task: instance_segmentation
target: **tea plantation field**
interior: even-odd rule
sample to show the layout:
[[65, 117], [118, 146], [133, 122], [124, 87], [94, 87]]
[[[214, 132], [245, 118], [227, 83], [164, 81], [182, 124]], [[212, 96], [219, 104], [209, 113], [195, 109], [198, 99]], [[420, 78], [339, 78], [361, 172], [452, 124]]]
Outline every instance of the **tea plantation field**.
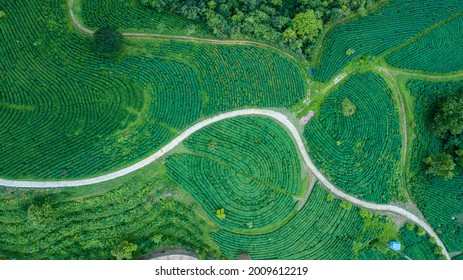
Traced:
[[[0, 176], [11, 178], [57, 179], [87, 177], [123, 167], [148, 155], [170, 140], [182, 130], [205, 116], [245, 106], [287, 107], [305, 96], [305, 83], [298, 67], [283, 56], [267, 49], [245, 46], [218, 46], [202, 44], [149, 41], [150, 54], [143, 42], [129, 42], [125, 53], [119, 59], [109, 59], [98, 56], [93, 49], [92, 39], [73, 30], [66, 16], [65, 1], [38, 1], [22, 2], [0, 1], [0, 6], [8, 16], [0, 21], [1, 39], [0, 53], [2, 57], [0, 81], [2, 88], [0, 92], [0, 133], [2, 140], [0, 147]], [[29, 14], [39, 14], [43, 16], [32, 20]], [[191, 57], [184, 57], [187, 52]]]
[[[367, 16], [359, 18], [337, 26], [327, 34], [322, 47], [322, 52], [319, 61], [316, 61], [316, 70], [315, 79], [326, 83], [351, 62], [363, 56], [378, 56], [407, 42], [428, 29], [463, 11], [463, 2], [459, 0], [433, 1], [423, 0], [391, 0], [379, 10]], [[397, 60], [403, 59], [412, 63], [415, 57], [421, 55], [425, 57], [418, 60], [425, 60], [440, 51], [435, 47], [432, 53], [423, 54], [419, 52], [414, 54], [412, 58], [406, 58], [408, 52], [402, 52]], [[451, 48], [447, 48], [445, 53], [452, 53]], [[424, 42], [433, 42], [432, 40], [423, 38]], [[352, 50], [355, 52], [348, 55], [347, 50]], [[445, 31], [435, 31], [444, 34]], [[435, 42], [440, 45], [442, 41]], [[407, 63], [401, 61], [400, 65]], [[451, 26], [448, 30], [454, 30]], [[437, 66], [431, 66], [430, 70]]]
[[[423, 158], [444, 150], [442, 142], [433, 132], [432, 124], [438, 102], [453, 94], [461, 94], [463, 87], [463, 53], [461, 49], [463, 2], [459, 0], [391, 0], [369, 14], [353, 14], [350, 19], [331, 22], [320, 30], [319, 47], [304, 42], [315, 61], [306, 61], [302, 52], [293, 56], [283, 51], [288, 46], [282, 41], [279, 48], [262, 43], [213, 39], [209, 27], [174, 14], [159, 13], [142, 5], [139, 0], [0, 0], [0, 180], [6, 187], [0, 186], [0, 259], [125, 259], [139, 258], [151, 252], [172, 247], [194, 251], [199, 259], [385, 259], [389, 260], [461, 258], [463, 247], [463, 175], [446, 180], [424, 174]], [[117, 27], [124, 37], [124, 51], [112, 57], [97, 53], [92, 31], [108, 24]], [[130, 174], [83, 187], [27, 189], [32, 182], [49, 187], [50, 181], [91, 178], [126, 168], [132, 167]], [[225, 119], [221, 113], [250, 108], [265, 109], [253, 114]], [[158, 151], [163, 155], [140, 170], [136, 163]], [[288, 18], [276, 18], [276, 24], [297, 29], [297, 22]], [[5, 179], [21, 180], [25, 189], [8, 187]], [[402, 251], [393, 251], [388, 244], [392, 241], [402, 242]], [[226, 9], [224, 1], [219, 1], [218, 9]]]
[[217, 227], [207, 219], [201, 209], [191, 198], [165, 176], [165, 167], [159, 164], [150, 166], [132, 175], [113, 181], [92, 186], [66, 189], [25, 190], [6, 188], [0, 188], [0, 259], [114, 259], [113, 250], [125, 242], [138, 246], [129, 258], [136, 258], [160, 248], [169, 247], [182, 247], [196, 252], [200, 258], [209, 258], [220, 259], [224, 257], [209, 235], [211, 231], [216, 231]]
[[415, 42], [392, 54], [386, 57], [388, 63], [395, 67], [434, 72], [441, 72], [445, 73], [463, 69], [463, 55], [461, 49], [461, 42], [459, 39], [463, 34], [463, 16], [460, 16], [433, 30], [427, 35], [419, 39]]
[[[401, 198], [401, 192], [399, 180], [400, 169], [400, 152], [402, 143], [399, 127], [398, 112], [392, 99], [392, 93], [385, 81], [379, 76], [372, 73], [356, 74], [338, 89], [330, 93], [321, 106], [319, 114], [306, 125], [304, 134], [310, 154], [315, 163], [320, 169], [336, 186], [353, 195], [365, 200], [381, 203], [387, 203]], [[351, 116], [343, 114], [343, 104], [347, 99], [357, 108]]]
[[[295, 213], [297, 203], [296, 198], [302, 197], [307, 190], [308, 183], [304, 180], [307, 176], [302, 169], [299, 156], [291, 138], [279, 124], [270, 119], [250, 117], [242, 117], [226, 120], [205, 128], [192, 136], [184, 142], [185, 152], [169, 157], [167, 161], [168, 174], [192, 196], [196, 199], [215, 222], [222, 227], [232, 230], [239, 229], [253, 230], [271, 226], [289, 217]], [[225, 218], [219, 218], [216, 214], [217, 209], [224, 209]]]
[[253, 259], [404, 259], [404, 256], [391, 250], [385, 242], [392, 240], [400, 240], [407, 249], [404, 253], [422, 259], [436, 259], [440, 256], [433, 252], [434, 245], [429, 242], [426, 236], [420, 238], [414, 230], [402, 229], [398, 230], [392, 222], [374, 215], [366, 211], [361, 211], [357, 208], [349, 206], [338, 200], [332, 200], [318, 183], [314, 189], [305, 207], [289, 222], [273, 232], [254, 235], [243, 235], [224, 230], [212, 234], [224, 254], [231, 259], [243, 254], [247, 254]]
[[415, 108], [414, 112], [416, 125], [411, 160], [411, 171], [415, 173], [411, 188], [414, 199], [430, 224], [434, 226], [450, 251], [460, 251], [463, 247], [463, 176], [457, 176], [450, 180], [435, 177], [430, 179], [423, 173], [423, 158], [442, 151], [443, 149], [441, 142], [438, 137], [433, 134], [432, 127], [429, 125], [432, 121], [434, 104], [439, 100], [453, 93], [460, 91], [463, 87], [463, 82], [442, 82], [436, 83], [416, 80], [412, 80], [407, 84], [407, 88], [415, 99]]

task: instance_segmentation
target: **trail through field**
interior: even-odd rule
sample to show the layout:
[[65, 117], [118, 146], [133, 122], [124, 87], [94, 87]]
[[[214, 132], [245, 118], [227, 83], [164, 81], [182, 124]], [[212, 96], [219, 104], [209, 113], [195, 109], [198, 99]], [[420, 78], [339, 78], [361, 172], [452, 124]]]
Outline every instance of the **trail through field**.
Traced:
[[[419, 78], [434, 80], [457, 79], [463, 79], [463, 73], [444, 74], [436, 73], [416, 73], [408, 70], [400, 69], [388, 69], [389, 71], [390, 72], [398, 75], [402, 75], [413, 76]], [[383, 67], [379, 68], [386, 69], [388, 68]]]
[[340, 82], [350, 75], [353, 72], [351, 71], [347, 71], [340, 74], [333, 79], [333, 82], [332, 82], [326, 87], [322, 90], [321, 94], [323, 95], [327, 93], [329, 91]]
[[408, 193], [406, 186], [405, 172], [406, 168], [406, 160], [408, 145], [408, 135], [407, 120], [405, 110], [405, 105], [399, 88], [394, 78], [389, 69], [382, 67], [376, 68], [381, 71], [389, 78], [392, 83], [394, 92], [397, 97], [399, 104], [399, 112], [401, 121], [401, 125], [403, 137], [402, 148], [402, 163], [401, 161], [403, 173], [402, 178], [402, 183], [403, 189], [408, 201], [412, 201]]
[[[131, 173], [144, 167], [157, 160], [172, 150], [194, 133], [209, 125], [226, 119], [251, 115], [268, 117], [277, 121], [283, 125], [292, 136], [305, 163], [318, 180], [325, 186], [325, 188], [338, 197], [348, 201], [357, 206], [377, 212], [387, 212], [399, 214], [423, 228], [431, 237], [435, 238], [436, 242], [442, 249], [444, 255], [447, 259], [451, 259], [443, 243], [433, 229], [426, 221], [411, 213], [397, 206], [379, 204], [363, 201], [340, 190], [335, 186], [318, 170], [309, 157], [306, 147], [297, 129], [287, 116], [279, 112], [266, 109], [243, 109], [220, 114], [205, 120], [198, 122], [186, 130], [158, 151], [146, 158], [128, 167], [112, 173], [92, 178], [80, 180], [56, 181], [25, 181], [0, 179], [0, 185], [9, 187], [28, 188], [43, 188], [72, 187], [90, 185], [108, 181]], [[239, 41], [221, 40], [203, 39], [181, 36], [172, 36], [153, 34], [147, 34], [125, 33], [124, 36], [146, 38], [155, 38], [179, 40], [185, 40], [197, 42], [203, 42], [219, 44], [249, 45], [262, 46], [271, 48], [295, 60], [292, 56], [272, 46], [266, 44], [249, 41]], [[95, 32], [80, 24], [72, 10], [74, 0], [68, 1], [70, 15], [73, 25], [79, 30], [86, 34], [91, 35]], [[404, 105], [396, 84], [394, 89], [398, 94], [400, 105], [400, 112], [403, 124], [404, 143], [407, 143], [407, 131]], [[344, 79], [350, 73], [343, 73], [334, 80], [332, 86]], [[388, 69], [383, 68], [387, 76], [393, 76]], [[404, 151], [406, 154], [406, 146]]]
[[[284, 55], [292, 60], [298, 64], [298, 60], [288, 53], [283, 51], [280, 49], [269, 44], [259, 42], [244, 40], [232, 40], [210, 39], [201, 38], [186, 36], [167, 35], [150, 33], [138, 33], [126, 32], [121, 34], [126, 37], [139, 38], [151, 38], [171, 40], [184, 41], [196, 42], [203, 43], [208, 43], [224, 45], [244, 45], [257, 46], [262, 47], [269, 48], [279, 53]], [[96, 32], [88, 28], [78, 21], [77, 17], [74, 13], [72, 8], [73, 8], [75, 0], [68, 0], [69, 12], [71, 19], [72, 23], [76, 29], [88, 35], [92, 35]]]

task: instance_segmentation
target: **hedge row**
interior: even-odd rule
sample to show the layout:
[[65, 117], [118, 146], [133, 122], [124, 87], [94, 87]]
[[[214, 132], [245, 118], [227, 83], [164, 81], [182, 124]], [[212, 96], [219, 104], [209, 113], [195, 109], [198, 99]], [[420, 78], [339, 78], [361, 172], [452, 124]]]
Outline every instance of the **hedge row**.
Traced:
[[264, 106], [287, 107], [305, 96], [305, 83], [297, 67], [287, 59], [269, 50], [242, 46], [215, 46], [204, 44], [154, 42], [149, 40], [149, 48], [145, 48], [145, 41], [139, 40], [130, 43], [128, 53], [117, 59], [101, 58], [94, 52], [92, 38], [74, 31], [68, 21], [65, 0], [56, 1], [52, 0], [19, 2], [0, 0], [0, 5], [6, 13], [15, 15], [0, 21], [1, 38], [0, 53], [3, 59], [0, 68], [0, 136], [3, 140], [0, 144], [0, 177], [46, 179], [80, 178], [108, 172], [130, 164], [154, 152], [184, 129], [190, 126], [202, 117], [245, 106]]
[[441, 72], [446, 73], [463, 69], [463, 54], [461, 50], [461, 41], [459, 40], [463, 35], [463, 17], [459, 17], [434, 30], [429, 34], [421, 38], [412, 44], [392, 54], [387, 57], [387, 62], [395, 67], [434, 72]]
[[[373, 73], [357, 74], [351, 78], [337, 90], [329, 94], [321, 107], [319, 115], [310, 121], [305, 128], [304, 136], [307, 141], [310, 156], [318, 167], [336, 186], [353, 195], [365, 200], [381, 203], [387, 203], [400, 198], [400, 176], [401, 168], [400, 164], [402, 140], [400, 134], [398, 111], [395, 106], [391, 96], [391, 91], [383, 79]], [[343, 103], [346, 99], [351, 101], [356, 107], [355, 113], [351, 117], [343, 115]]]
[[434, 228], [450, 252], [455, 251], [460, 251], [463, 247], [463, 218], [462, 214], [463, 204], [463, 176], [457, 176], [450, 180], [446, 180], [435, 177], [430, 177], [424, 174], [425, 165], [422, 160], [426, 157], [443, 151], [443, 146], [441, 140], [433, 133], [432, 128], [433, 118], [439, 102], [449, 96], [453, 93], [460, 92], [463, 87], [463, 82], [429, 82], [416, 80], [412, 80], [407, 84], [407, 88], [415, 101], [414, 114], [415, 125], [414, 132], [415, 136], [413, 142], [411, 161], [411, 169], [413, 176], [411, 183], [412, 194], [418, 207], [423, 213], [426, 219]]
[[[299, 157], [292, 139], [278, 123], [269, 119], [252, 117], [241, 117], [220, 122], [207, 127], [193, 135], [184, 144], [190, 151], [169, 157], [167, 161], [168, 173], [177, 183], [186, 189], [188, 193], [194, 197], [216, 223], [225, 228], [232, 229], [247, 229], [252, 230], [275, 224], [286, 218], [295, 211], [296, 203], [292, 197], [302, 196], [306, 186], [302, 185], [303, 176]], [[226, 218], [222, 219], [216, 216], [216, 210], [224, 208]]]
[[[404, 43], [424, 30], [450, 17], [456, 13], [463, 11], [463, 2], [458, 0], [434, 1], [422, 0], [392, 0], [379, 10], [369, 15], [346, 23], [338, 26], [328, 33], [323, 47], [324, 49], [317, 68], [316, 79], [323, 82], [327, 82], [351, 61], [363, 55], [370, 55], [374, 56], [379, 55], [392, 48]], [[352, 49], [356, 52], [350, 55], [345, 54], [348, 49]], [[422, 55], [420, 52], [414, 56]]]

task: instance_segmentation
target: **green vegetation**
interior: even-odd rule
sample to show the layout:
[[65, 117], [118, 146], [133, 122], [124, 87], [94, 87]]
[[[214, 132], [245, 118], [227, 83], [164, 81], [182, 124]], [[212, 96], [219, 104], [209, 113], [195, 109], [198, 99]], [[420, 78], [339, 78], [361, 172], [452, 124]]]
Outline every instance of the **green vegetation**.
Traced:
[[388, 63], [395, 67], [434, 72], [450, 72], [463, 69], [463, 64], [460, 39], [463, 35], [463, 30], [461, 27], [463, 24], [463, 18], [460, 14], [460, 16], [441, 26], [433, 30], [425, 36], [420, 38], [411, 44], [393, 53], [386, 57]]
[[412, 175], [410, 179], [410, 188], [413, 199], [428, 221], [435, 229], [449, 251], [460, 251], [463, 246], [463, 217], [462, 213], [463, 205], [463, 178], [460, 165], [456, 164], [454, 171], [455, 175], [450, 181], [439, 177], [430, 177], [425, 174], [426, 166], [422, 159], [442, 153], [450, 154], [448, 148], [454, 149], [453, 145], [446, 147], [444, 140], [435, 133], [435, 128], [432, 124], [436, 114], [439, 110], [439, 105], [460, 90], [463, 86], [463, 82], [432, 82], [413, 80], [407, 84], [407, 88], [414, 99], [414, 119], [415, 123], [413, 145], [411, 151], [410, 171]]
[[223, 229], [217, 233], [213, 233], [214, 238], [224, 253], [229, 258], [235, 259], [242, 254], [247, 254], [253, 259], [401, 259], [405, 258], [402, 254], [392, 251], [389, 247], [389, 241], [401, 241], [404, 247], [410, 249], [419, 258], [434, 259], [440, 257], [433, 252], [435, 244], [430, 244], [426, 241], [428, 237], [418, 238], [411, 232], [407, 232], [403, 229], [398, 230], [395, 224], [388, 219], [377, 216], [365, 210], [354, 207], [350, 210], [346, 210], [340, 205], [344, 202], [336, 199], [331, 202], [326, 202], [327, 193], [317, 182], [307, 203], [290, 221], [274, 231], [262, 234], [246, 235], [234, 233]]
[[225, 255], [229, 258], [236, 259], [239, 254], [249, 254], [252, 259], [354, 259], [355, 257], [352, 246], [353, 241], [362, 226], [362, 220], [356, 211], [347, 211], [340, 207], [340, 200], [326, 201], [327, 194], [317, 182], [312, 192], [308, 202], [290, 221], [274, 231], [265, 234], [247, 235], [237, 234], [224, 229], [212, 235]]
[[463, 135], [461, 135], [463, 131], [463, 98], [457, 95], [453, 95], [440, 102], [439, 102], [437, 111], [434, 116], [433, 121], [434, 132], [442, 139], [442, 143], [445, 153], [440, 153], [427, 157], [422, 161], [428, 165], [428, 167], [424, 173], [436, 176], [440, 176], [447, 180], [452, 178], [455, 175], [453, 171], [456, 165], [454, 160], [459, 163], [463, 163]]
[[369, 259], [376, 259], [376, 257], [367, 257], [373, 253], [377, 256], [379, 255], [386, 259], [394, 259], [399, 258], [396, 253], [389, 248], [389, 242], [399, 240], [399, 235], [397, 229], [397, 227], [390, 219], [371, 214], [365, 214], [365, 210], [361, 210], [360, 215], [364, 221], [362, 230], [362, 234], [357, 235], [354, 245], [354, 252], [358, 258]]
[[315, 45], [317, 35], [323, 24], [327, 24], [348, 16], [357, 11], [361, 14], [365, 14], [367, 10], [372, 9], [376, 3], [382, 1], [372, 0], [341, 0], [313, 1], [305, 0], [297, 1], [275, 0], [258, 0], [254, 1], [242, 0], [227, 1], [223, 0], [206, 1], [200, 0], [173, 0], [169, 1], [147, 0], [141, 0], [142, 3], [151, 7], [157, 12], [166, 13], [176, 13], [187, 19], [194, 20], [205, 24], [214, 35], [220, 38], [248, 38], [266, 41], [279, 45], [285, 43], [287, 48], [304, 56], [310, 56]]
[[[296, 65], [278, 53], [267, 49], [245, 46], [216, 46], [209, 44], [202, 44], [149, 40], [127, 40], [124, 53], [118, 59], [101, 57], [95, 53], [92, 37], [74, 31], [68, 21], [64, 0], [56, 1], [51, 0], [19, 2], [0, 0], [0, 6], [6, 10], [14, 10], [16, 16], [0, 21], [1, 37], [0, 53], [2, 57], [0, 80], [3, 91], [0, 97], [0, 136], [2, 140], [0, 147], [0, 176], [19, 179], [58, 179], [86, 177], [108, 172], [126, 166], [147, 156], [175, 137], [178, 133], [203, 117], [246, 106], [279, 107], [289, 106], [306, 96], [305, 82]], [[33, 21], [29, 20], [31, 15], [42, 15]]]
[[342, 112], [345, 117], [350, 117], [354, 115], [357, 109], [356, 105], [346, 97], [343, 101], [342, 104]]
[[120, 244], [116, 246], [116, 247], [111, 253], [117, 260], [128, 259], [132, 259], [132, 253], [138, 249], [138, 246], [134, 244], [127, 242], [129, 241], [125, 241]]
[[94, 41], [97, 52], [106, 56], [114, 56], [118, 54], [122, 51], [123, 47], [124, 41], [123, 35], [119, 32], [118, 32], [116, 28], [112, 26], [105, 26], [98, 29], [94, 34]]
[[355, 50], [351, 48], [350, 48], [346, 50], [346, 55], [349, 56], [353, 55], [355, 52]]
[[430, 175], [443, 177], [445, 179], [451, 179], [454, 175], [453, 171], [455, 167], [455, 164], [451, 155], [440, 153], [423, 159], [423, 162], [427, 164], [428, 168], [426, 169], [425, 173]]
[[[362, 56], [377, 56], [386, 52], [407, 42], [425, 30], [441, 22], [458, 13], [463, 11], [463, 2], [459, 0], [436, 1], [420, 0], [391, 0], [377, 12], [361, 18], [346, 22], [347, 23], [335, 27], [327, 34], [323, 43], [321, 56], [319, 61], [315, 61], [317, 70], [315, 78], [323, 83], [328, 81], [352, 61]], [[345, 54], [347, 49], [355, 49], [355, 53], [349, 55]], [[399, 56], [396, 60], [401, 60], [408, 55], [408, 52]], [[445, 50], [443, 55], [448, 55], [449, 59], [453, 59], [451, 53]], [[410, 63], [415, 63], [414, 58], [404, 59]], [[422, 52], [416, 52], [413, 57], [421, 56]], [[456, 51], [460, 45], [456, 45]], [[453, 33], [447, 36], [454, 36]], [[441, 65], [446, 65], [444, 61]]]
[[220, 208], [222, 209], [218, 209], [216, 212], [217, 219], [218, 218], [222, 220], [225, 219], [226, 215], [225, 214], [224, 208]]
[[351, 203], [347, 201], [342, 201], [340, 204], [340, 206], [344, 209], [348, 211], [352, 209], [353, 206], [352, 203]]
[[446, 85], [442, 83], [436, 84], [437, 88], [431, 88], [430, 92], [424, 92], [430, 90], [415, 80], [409, 83], [409, 87], [412, 91], [412, 94], [422, 93], [423, 95], [434, 94], [432, 101], [426, 98], [417, 103], [425, 108], [418, 108], [425, 112], [419, 112], [423, 121], [431, 120], [432, 126], [433, 134], [426, 133], [424, 136], [429, 137], [428, 141], [432, 141], [440, 146], [437, 153], [428, 152], [428, 156], [422, 160], [427, 166], [425, 173], [435, 176], [440, 176], [447, 180], [453, 178], [455, 167], [459, 167], [455, 170], [459, 173], [463, 162], [463, 98], [459, 96], [461, 93], [461, 89], [457, 89], [453, 92], [448, 92], [440, 95], [441, 86], [445, 91]]
[[[230, 230], [249, 230], [251, 222], [253, 231], [267, 227], [274, 227], [295, 213], [297, 204], [294, 198], [302, 197], [307, 188], [303, 184], [302, 168], [297, 150], [292, 139], [285, 130], [277, 123], [270, 119], [254, 117], [240, 117], [219, 122], [203, 129], [193, 135], [184, 142], [185, 152], [171, 156], [167, 159], [168, 174], [192, 196], [204, 209], [213, 221], [223, 228]], [[211, 141], [216, 142], [214, 151], [209, 148]], [[217, 209], [225, 209], [220, 214]]]
[[414, 260], [425, 260], [444, 259], [442, 252], [440, 247], [430, 241], [430, 236], [425, 233], [421, 235], [419, 234], [419, 230], [424, 231], [420, 228], [415, 227], [411, 228], [407, 227], [400, 230], [402, 240], [405, 245], [405, 249], [403, 250], [403, 254]]
[[297, 14], [291, 22], [291, 25], [283, 33], [283, 37], [284, 41], [290, 44], [294, 44], [296, 40], [299, 40], [301, 44], [303, 44], [308, 41], [309, 42], [313, 42], [322, 28], [323, 24], [322, 20], [318, 20], [313, 10], [307, 10], [306, 12]]
[[454, 136], [460, 135], [463, 131], [463, 96], [454, 95], [450, 97], [440, 104], [439, 109], [435, 115], [434, 120], [434, 126], [437, 134], [442, 137], [449, 133]]
[[[391, 96], [391, 91], [384, 80], [372, 73], [354, 75], [337, 90], [329, 94], [320, 108], [320, 112], [307, 124], [304, 133], [311, 158], [324, 174], [339, 188], [362, 199], [381, 203], [385, 203], [402, 198], [400, 187], [400, 153], [402, 140], [399, 131], [398, 113]], [[355, 114], [345, 118], [346, 98], [356, 106]]]
[[138, 0], [74, 0], [74, 4], [73, 11], [82, 21], [87, 26], [93, 29], [103, 26], [111, 25], [116, 27], [125, 32], [147, 32], [170, 35], [183, 35], [199, 37], [213, 37], [205, 25], [199, 23], [171, 13], [161, 13], [146, 7]]
[[[362, 200], [383, 203], [405, 200], [405, 189], [451, 253], [463, 249], [463, 82], [437, 82], [409, 80], [428, 71], [447, 73], [462, 69], [460, 41], [454, 38], [462, 33], [463, 3], [459, 1], [391, 0], [378, 12], [367, 13], [383, 1], [371, 0], [284, 1], [280, 0], [232, 1], [172, 0], [94, 0], [46, 0], [14, 1], [0, 0], [0, 86], [0, 178], [35, 180], [81, 178], [102, 174], [127, 166], [151, 154], [199, 120], [238, 108], [290, 107], [303, 116], [309, 109], [315, 115], [305, 127], [304, 136], [311, 157], [322, 173], [339, 188]], [[166, 247], [179, 247], [195, 251], [200, 258], [310, 259], [443, 259], [442, 251], [423, 229], [411, 223], [399, 228], [393, 219], [379, 216], [328, 193], [317, 183], [310, 194], [313, 183], [290, 135], [280, 124], [268, 118], [248, 116], [225, 120], [207, 127], [191, 136], [165, 158], [132, 174], [106, 183], [78, 188], [27, 190], [0, 187], [0, 259], [132, 259]], [[190, 42], [181, 37], [157, 38], [141, 33], [262, 40], [296, 54], [297, 60], [281, 50], [228, 42]], [[82, 24], [96, 31], [93, 38], [69, 22], [68, 3]], [[315, 60], [310, 71], [317, 81], [311, 81], [305, 74], [305, 58]], [[449, 81], [461, 73], [437, 74], [428, 78]], [[390, 241], [400, 241], [404, 248], [398, 253], [389, 248]], [[406, 71], [389, 67], [394, 66], [420, 71]]]
[[200, 208], [176, 185], [165, 176], [165, 167], [157, 163], [128, 176], [109, 182], [88, 187], [56, 189], [27, 190], [7, 188], [0, 188], [0, 259], [91, 259], [136, 258], [164, 247], [182, 247], [196, 252], [200, 258], [222, 258], [221, 253], [209, 235], [211, 231], [216, 230]]

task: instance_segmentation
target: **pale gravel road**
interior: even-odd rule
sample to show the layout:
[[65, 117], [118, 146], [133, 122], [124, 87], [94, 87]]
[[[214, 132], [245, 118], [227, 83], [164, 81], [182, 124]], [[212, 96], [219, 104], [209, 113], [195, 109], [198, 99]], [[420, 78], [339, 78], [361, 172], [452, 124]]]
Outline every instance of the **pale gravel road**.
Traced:
[[131, 166], [109, 174], [92, 178], [80, 180], [58, 181], [21, 181], [0, 179], [0, 185], [11, 187], [26, 188], [43, 188], [84, 186], [108, 181], [128, 174], [144, 167], [155, 161], [173, 149], [191, 135], [207, 126], [220, 121], [241, 116], [247, 116], [252, 115], [269, 117], [281, 123], [291, 134], [306, 164], [311, 171], [330, 192], [341, 198], [350, 202], [355, 205], [371, 210], [388, 212], [398, 214], [417, 224], [429, 233], [429, 235], [435, 238], [438, 245], [442, 247], [444, 256], [448, 259], [450, 259], [449, 255], [444, 245], [438, 236], [428, 224], [413, 214], [397, 206], [377, 204], [360, 200], [338, 189], [318, 170], [310, 159], [307, 150], [301, 137], [297, 129], [285, 114], [267, 109], [244, 109], [235, 111], [224, 113], [199, 122], [190, 127], [157, 152], [145, 159]]

